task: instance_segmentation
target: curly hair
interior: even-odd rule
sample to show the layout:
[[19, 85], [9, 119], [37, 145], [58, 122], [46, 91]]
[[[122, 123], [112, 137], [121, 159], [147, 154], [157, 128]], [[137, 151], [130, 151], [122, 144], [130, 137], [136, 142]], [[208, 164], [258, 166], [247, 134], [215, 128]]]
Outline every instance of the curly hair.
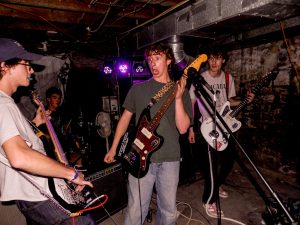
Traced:
[[147, 62], [147, 58], [152, 55], [157, 55], [162, 53], [166, 55], [166, 58], [171, 60], [171, 62], [168, 67], [168, 72], [171, 79], [173, 79], [172, 74], [172, 68], [174, 61], [174, 55], [172, 50], [169, 45], [162, 43], [157, 43], [147, 47], [144, 52], [144, 57], [146, 60]]
[[168, 59], [172, 60], [172, 62], [174, 61], [174, 57], [172, 49], [166, 44], [162, 43], [156, 43], [158, 44], [154, 44], [146, 48], [144, 53], [144, 57], [147, 59], [148, 56], [152, 55], [156, 55], [162, 53], [164, 53]]

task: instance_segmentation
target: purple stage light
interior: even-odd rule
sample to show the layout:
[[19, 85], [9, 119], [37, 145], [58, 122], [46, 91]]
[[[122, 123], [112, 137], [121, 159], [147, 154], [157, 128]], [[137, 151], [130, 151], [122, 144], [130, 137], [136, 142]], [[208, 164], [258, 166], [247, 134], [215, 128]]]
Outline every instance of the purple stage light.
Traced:
[[121, 64], [120, 64], [118, 68], [120, 72], [124, 74], [127, 73], [128, 73], [128, 68], [129, 68], [127, 64], [123, 63]]
[[105, 66], [103, 69], [104, 74], [108, 75], [112, 74], [112, 68], [108, 66]]

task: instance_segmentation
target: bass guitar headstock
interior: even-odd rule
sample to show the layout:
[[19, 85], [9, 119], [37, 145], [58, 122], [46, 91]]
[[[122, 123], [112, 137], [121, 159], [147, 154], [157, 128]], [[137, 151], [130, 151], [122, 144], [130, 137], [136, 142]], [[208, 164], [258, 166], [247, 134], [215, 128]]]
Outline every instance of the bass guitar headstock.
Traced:
[[263, 87], [267, 86], [272, 81], [270, 80], [275, 80], [279, 72], [277, 69], [275, 69], [270, 72], [269, 72], [263, 76], [260, 80], [255, 86], [255, 87], [252, 88], [252, 92], [255, 94], [257, 94], [259, 90]]
[[39, 94], [36, 90], [31, 90], [30, 93], [33, 101], [37, 106], [41, 106], [43, 105], [41, 99], [40, 95]]

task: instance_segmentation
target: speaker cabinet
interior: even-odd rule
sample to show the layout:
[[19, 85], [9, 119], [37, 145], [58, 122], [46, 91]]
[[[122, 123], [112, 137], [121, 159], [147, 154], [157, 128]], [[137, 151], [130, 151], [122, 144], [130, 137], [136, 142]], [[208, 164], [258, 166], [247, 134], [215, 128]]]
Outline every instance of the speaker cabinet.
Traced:
[[127, 206], [127, 192], [125, 175], [123, 172], [121, 164], [116, 164], [112, 166], [95, 173], [88, 176], [87, 179], [93, 183], [96, 194], [100, 196], [100, 195], [104, 194], [108, 195], [108, 200], [104, 206], [107, 212], [101, 207], [97, 209], [91, 211], [91, 215], [97, 222], [97, 223], [101, 222], [107, 218], [111, 215], [116, 213]]

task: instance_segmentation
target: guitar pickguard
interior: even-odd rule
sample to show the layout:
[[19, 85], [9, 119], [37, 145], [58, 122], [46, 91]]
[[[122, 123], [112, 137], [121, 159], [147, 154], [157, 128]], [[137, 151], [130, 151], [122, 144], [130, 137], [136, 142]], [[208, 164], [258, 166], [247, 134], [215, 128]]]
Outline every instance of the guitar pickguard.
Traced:
[[[219, 151], [221, 151], [225, 150], [228, 145], [228, 140], [230, 136], [230, 135], [222, 124], [218, 118], [216, 121], [216, 130], [213, 129], [214, 123], [213, 119], [211, 118], [207, 118], [209, 119], [204, 120], [202, 124], [201, 125], [201, 132], [203, 136], [209, 145]], [[219, 113], [222, 117], [224, 121], [230, 129], [232, 132], [236, 132], [242, 126], [241, 122], [230, 116], [230, 115], [232, 111], [230, 108], [230, 103], [226, 102], [223, 106]]]
[[121, 142], [119, 150], [117, 156], [121, 160], [128, 171], [135, 177], [140, 178], [144, 176], [147, 172], [149, 167], [151, 154], [155, 151], [162, 145], [163, 141], [162, 137], [158, 136], [155, 132], [151, 132], [147, 127], [149, 124], [149, 115], [145, 113], [140, 119], [139, 126], [136, 132], [136, 135], [130, 135], [129, 133], [125, 133]]

